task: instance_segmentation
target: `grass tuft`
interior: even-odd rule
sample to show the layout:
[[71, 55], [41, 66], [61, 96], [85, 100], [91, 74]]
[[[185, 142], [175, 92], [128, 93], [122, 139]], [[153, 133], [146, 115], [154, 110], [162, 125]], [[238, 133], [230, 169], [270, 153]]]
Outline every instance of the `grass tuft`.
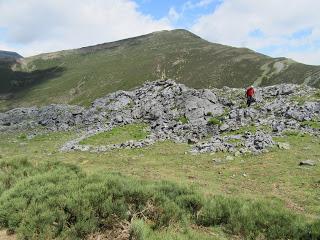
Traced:
[[186, 124], [189, 123], [189, 119], [185, 116], [182, 116], [178, 118], [178, 121], [182, 123], [182, 124]]
[[222, 124], [222, 122], [217, 118], [213, 118], [213, 117], [209, 119], [208, 122], [209, 125], [216, 125], [221, 126]]

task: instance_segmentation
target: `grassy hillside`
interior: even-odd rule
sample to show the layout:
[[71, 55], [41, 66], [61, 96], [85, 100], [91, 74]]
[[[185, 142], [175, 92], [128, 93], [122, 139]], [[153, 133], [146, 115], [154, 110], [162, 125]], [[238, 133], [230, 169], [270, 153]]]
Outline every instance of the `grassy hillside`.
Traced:
[[304, 82], [316, 87], [320, 87], [320, 67], [304, 65], [284, 58], [274, 59], [244, 48], [235, 48], [218, 44], [210, 43], [185, 30], [175, 30], [171, 31], [163, 31], [125, 40], [89, 47], [40, 55], [24, 59], [13, 65], [1, 64], [0, 75], [1, 95], [13, 93], [13, 98], [0, 100], [0, 109], [6, 109], [18, 106], [42, 105], [52, 103], [66, 103], [87, 105], [96, 98], [119, 89], [127, 90], [137, 86], [148, 80], [153, 80], [161, 78], [173, 78], [189, 86], [197, 88], [230, 86], [235, 87], [243, 87], [254, 82], [258, 85], [265, 85], [283, 82], [303, 83]]

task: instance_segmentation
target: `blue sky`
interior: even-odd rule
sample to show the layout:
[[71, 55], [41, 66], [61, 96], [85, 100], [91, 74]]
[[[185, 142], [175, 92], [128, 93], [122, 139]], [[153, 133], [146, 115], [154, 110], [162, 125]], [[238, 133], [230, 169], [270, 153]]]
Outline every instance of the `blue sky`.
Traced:
[[320, 15], [318, 11], [320, 7], [320, 1], [316, 0], [199, 0], [97, 0], [90, 1], [84, 0], [0, 0], [0, 49], [16, 51], [25, 56], [64, 49], [76, 48], [140, 35], [155, 31], [182, 28], [189, 30], [209, 41], [237, 47], [246, 47], [273, 57], [287, 57], [308, 64], [320, 65]]
[[161, 0], [163, 1], [155, 0], [138, 0], [135, 2], [139, 5], [138, 9], [145, 14], [149, 14], [156, 19], [161, 19], [166, 17], [170, 11], [170, 9], [173, 9], [180, 15], [179, 18], [173, 21], [174, 28], [190, 28], [198, 18], [204, 15], [212, 12], [219, 6], [222, 1], [220, 0], [204, 0], [206, 1], [191, 0], [187, 1], [183, 0]]

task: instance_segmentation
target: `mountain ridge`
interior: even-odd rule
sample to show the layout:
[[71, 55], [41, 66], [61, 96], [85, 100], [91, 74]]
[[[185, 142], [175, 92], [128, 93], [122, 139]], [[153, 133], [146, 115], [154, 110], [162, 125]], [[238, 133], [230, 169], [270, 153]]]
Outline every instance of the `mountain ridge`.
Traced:
[[93, 100], [108, 93], [120, 90], [129, 90], [147, 81], [170, 78], [175, 79], [179, 82], [195, 88], [204, 88], [229, 86], [230, 87], [244, 87], [254, 82], [258, 86], [263, 86], [284, 83], [307, 84], [314, 87], [320, 87], [320, 66], [305, 65], [286, 58], [272, 58], [246, 48], [237, 48], [215, 43], [211, 43], [188, 31], [179, 29], [168, 31], [161, 31], [108, 43], [99, 44], [81, 48], [42, 54], [25, 58], [6, 68], [5, 74], [0, 70], [0, 78], [2, 74], [1, 94], [13, 94], [13, 98], [0, 102], [0, 109], [4, 110], [20, 106], [42, 105], [52, 103], [65, 103], [87, 105]]
[[17, 59], [24, 58], [21, 55], [15, 52], [9, 51], [0, 50], [0, 60], [7, 59]]

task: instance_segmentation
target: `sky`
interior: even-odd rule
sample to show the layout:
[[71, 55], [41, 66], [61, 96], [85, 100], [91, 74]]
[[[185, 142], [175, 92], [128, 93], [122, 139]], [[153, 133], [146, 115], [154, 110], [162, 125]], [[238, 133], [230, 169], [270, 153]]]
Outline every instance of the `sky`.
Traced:
[[41, 53], [75, 48], [107, 42], [140, 35], [156, 31], [183, 28], [192, 32], [209, 41], [237, 47], [246, 47], [273, 57], [287, 57], [307, 64], [320, 65], [320, 0], [315, 0], [0, 0], [0, 49], [17, 52], [24, 56], [29, 56]]

